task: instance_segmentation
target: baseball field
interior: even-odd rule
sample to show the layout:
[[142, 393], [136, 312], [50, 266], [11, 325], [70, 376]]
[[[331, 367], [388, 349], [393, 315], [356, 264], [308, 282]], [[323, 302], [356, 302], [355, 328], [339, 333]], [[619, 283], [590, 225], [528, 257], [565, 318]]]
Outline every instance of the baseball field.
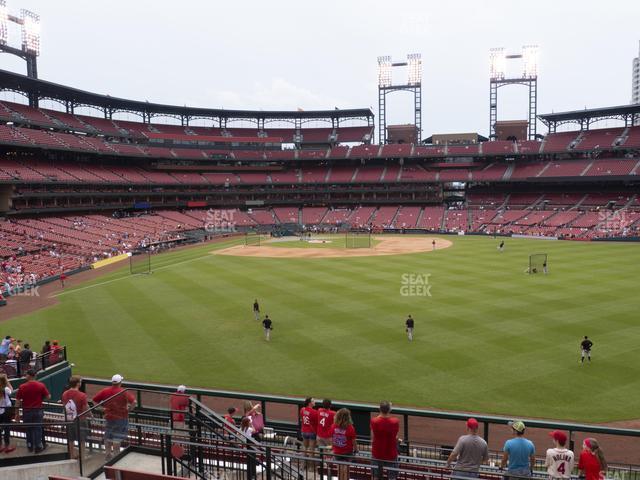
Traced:
[[[152, 275], [130, 275], [128, 266], [80, 285], [71, 278], [66, 289], [57, 295], [58, 304], [3, 322], [1, 330], [39, 347], [44, 339], [57, 339], [67, 346], [77, 374], [108, 377], [117, 372], [133, 380], [257, 392], [375, 402], [385, 397], [401, 405], [592, 422], [637, 419], [640, 390], [640, 295], [638, 291], [639, 245], [628, 243], [592, 243], [507, 239], [504, 252], [497, 251], [498, 238], [441, 236], [436, 249], [424, 248], [413, 253], [360, 254], [352, 257], [335, 238], [334, 245], [306, 243], [244, 247], [239, 239], [154, 256]], [[267, 343], [251, 310], [255, 298], [274, 321], [272, 340]], [[549, 274], [526, 275], [530, 253], [548, 253]], [[585, 334], [594, 341], [592, 364], [579, 364], [579, 342]], [[345, 256], [302, 256], [264, 253], [276, 250], [283, 252], [341, 250]], [[415, 340], [408, 342], [403, 323], [408, 313], [416, 319]], [[233, 254], [246, 248], [262, 252], [256, 255]], [[398, 240], [417, 243], [409, 235]], [[376, 240], [376, 250], [386, 243]]]

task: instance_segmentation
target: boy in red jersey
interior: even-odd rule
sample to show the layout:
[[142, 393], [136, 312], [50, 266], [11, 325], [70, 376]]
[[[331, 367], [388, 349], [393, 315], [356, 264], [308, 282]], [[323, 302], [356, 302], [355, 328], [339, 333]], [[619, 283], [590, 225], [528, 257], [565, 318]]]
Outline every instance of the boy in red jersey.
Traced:
[[[66, 421], [73, 421], [88, 410], [88, 399], [85, 393], [80, 391], [82, 380], [80, 376], [74, 375], [69, 379], [69, 388], [62, 394], [61, 402], [65, 409], [65, 417]], [[68, 430], [68, 444], [71, 458], [77, 459], [78, 455], [83, 456], [86, 433], [88, 430], [88, 423], [86, 415], [79, 420], [79, 433], [76, 426], [72, 425]], [[79, 453], [76, 453], [74, 446], [76, 440], [78, 441]]]
[[[398, 468], [398, 442], [399, 422], [397, 418], [390, 416], [391, 406], [390, 402], [386, 401], [382, 401], [379, 408], [380, 414], [371, 420], [370, 425], [372, 437], [372, 462], [378, 479], [382, 480], [383, 476], [383, 469], [389, 468], [394, 469]], [[397, 477], [397, 470], [387, 470], [387, 476], [389, 480], [395, 480]]]
[[318, 418], [318, 413], [314, 408], [315, 403], [313, 398], [307, 397], [304, 402], [304, 406], [300, 410], [301, 433], [303, 440], [303, 445], [307, 455], [311, 455], [316, 445]]
[[330, 399], [324, 399], [322, 403], [322, 407], [318, 409], [317, 443], [319, 447], [328, 447], [332, 445], [331, 430], [336, 412], [331, 409], [332, 403]]

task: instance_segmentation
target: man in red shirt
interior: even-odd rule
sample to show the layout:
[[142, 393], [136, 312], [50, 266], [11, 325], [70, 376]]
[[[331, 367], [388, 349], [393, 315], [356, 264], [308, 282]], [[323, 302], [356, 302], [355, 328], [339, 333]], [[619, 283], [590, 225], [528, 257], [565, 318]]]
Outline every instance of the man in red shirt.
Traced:
[[332, 403], [330, 399], [324, 399], [322, 403], [322, 407], [318, 409], [317, 443], [319, 447], [329, 447], [332, 443], [332, 437], [331, 430], [336, 412], [331, 409]]
[[43, 408], [43, 401], [51, 399], [50, 394], [45, 385], [35, 379], [36, 375], [35, 371], [30, 369], [25, 373], [26, 381], [19, 388], [16, 394], [16, 421], [19, 422], [19, 416], [20, 406], [23, 410], [23, 422], [39, 424], [35, 426], [29, 426], [26, 433], [27, 447], [30, 452], [40, 453], [46, 447], [43, 443], [43, 433], [42, 426], [44, 413]]
[[74, 448], [74, 444], [77, 439], [81, 456], [83, 454], [84, 446], [84, 439], [88, 426], [86, 418], [81, 415], [88, 410], [88, 404], [87, 395], [80, 390], [82, 380], [80, 376], [74, 375], [69, 379], [69, 388], [63, 393], [61, 401], [65, 411], [65, 416], [67, 421], [75, 421], [77, 418], [77, 422], [69, 426], [68, 433], [68, 442], [71, 458], [78, 458]]
[[189, 405], [189, 396], [185, 394], [186, 388], [184, 385], [179, 385], [175, 394], [170, 395], [170, 409], [172, 412], [173, 428], [184, 428], [185, 423], [185, 414], [182, 412], [186, 411]]
[[101, 390], [94, 396], [93, 401], [96, 404], [104, 401], [104, 417], [106, 421], [104, 441], [105, 441], [106, 461], [111, 460], [114, 456], [120, 452], [120, 444], [127, 437], [128, 431], [128, 420], [129, 412], [135, 405], [135, 397], [121, 386], [123, 379], [121, 375], [117, 374], [112, 377], [112, 385]]
[[314, 408], [315, 403], [313, 398], [307, 397], [304, 402], [304, 406], [300, 410], [301, 433], [303, 440], [303, 445], [306, 451], [309, 455], [315, 449], [317, 432], [318, 418], [318, 413]]
[[[372, 437], [372, 462], [376, 470], [376, 477], [381, 480], [383, 477], [383, 468], [398, 469], [398, 464], [397, 460], [398, 454], [398, 442], [399, 422], [397, 418], [390, 416], [391, 406], [390, 402], [386, 401], [382, 401], [379, 408], [380, 414], [370, 421], [370, 425]], [[394, 480], [397, 476], [397, 470], [387, 470], [387, 476], [389, 480]]]

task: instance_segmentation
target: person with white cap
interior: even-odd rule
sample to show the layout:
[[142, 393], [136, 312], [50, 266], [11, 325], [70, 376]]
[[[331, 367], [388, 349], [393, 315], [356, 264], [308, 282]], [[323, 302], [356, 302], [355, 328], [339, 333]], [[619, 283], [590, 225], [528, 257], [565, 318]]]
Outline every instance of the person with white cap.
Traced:
[[120, 374], [114, 374], [111, 380], [111, 386], [105, 388], [99, 391], [93, 398], [93, 402], [97, 404], [103, 401], [104, 417], [106, 421], [104, 438], [106, 454], [106, 461], [110, 460], [120, 452], [120, 443], [127, 438], [128, 430], [129, 411], [135, 406], [136, 401], [134, 395], [122, 387], [122, 383], [124, 379]]
[[185, 394], [186, 390], [185, 385], [179, 385], [177, 388], [176, 393], [171, 394], [169, 402], [172, 414], [173, 428], [179, 429], [184, 428], [185, 422], [185, 415], [184, 413], [187, 409], [189, 405], [189, 396]]
[[532, 470], [535, 463], [535, 445], [529, 440], [524, 438], [526, 426], [522, 421], [508, 422], [511, 427], [513, 437], [505, 442], [503, 452], [500, 468], [503, 469], [507, 466], [507, 472], [510, 476], [517, 477], [528, 477], [532, 475]]

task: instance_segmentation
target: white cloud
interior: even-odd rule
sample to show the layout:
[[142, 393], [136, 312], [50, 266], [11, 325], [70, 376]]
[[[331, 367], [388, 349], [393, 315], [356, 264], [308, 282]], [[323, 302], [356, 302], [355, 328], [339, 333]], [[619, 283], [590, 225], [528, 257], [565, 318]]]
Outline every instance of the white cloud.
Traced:
[[305, 110], [330, 109], [336, 107], [345, 108], [352, 107], [349, 103], [336, 97], [324, 95], [294, 84], [280, 77], [273, 77], [267, 84], [259, 81], [252, 84], [250, 89], [244, 91], [208, 89], [206, 93], [207, 98], [205, 103], [209, 105], [231, 109], [294, 110], [301, 108]]

